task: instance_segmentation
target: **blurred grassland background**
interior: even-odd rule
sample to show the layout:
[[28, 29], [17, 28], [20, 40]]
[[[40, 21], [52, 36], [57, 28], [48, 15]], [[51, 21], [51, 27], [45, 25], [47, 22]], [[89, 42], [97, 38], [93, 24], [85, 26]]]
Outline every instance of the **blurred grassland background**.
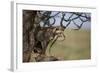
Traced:
[[51, 55], [62, 59], [63, 60], [77, 60], [90, 59], [91, 57], [91, 44], [90, 46], [91, 42], [91, 34], [90, 30], [86, 30], [82, 29], [80, 30], [76, 30], [66, 29], [64, 32], [64, 34], [66, 37], [64, 41], [57, 40], [51, 48], [50, 50], [50, 54], [49, 51], [48, 47], [46, 53], [48, 55]]

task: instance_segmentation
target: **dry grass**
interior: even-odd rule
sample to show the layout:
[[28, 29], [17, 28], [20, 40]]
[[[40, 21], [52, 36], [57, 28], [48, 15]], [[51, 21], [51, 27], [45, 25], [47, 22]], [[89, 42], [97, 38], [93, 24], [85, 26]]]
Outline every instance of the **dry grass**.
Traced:
[[90, 47], [91, 49], [90, 44], [90, 31], [82, 30], [76, 31], [78, 30], [73, 30], [67, 29], [67, 31], [66, 29], [64, 33], [66, 37], [67, 38], [63, 41], [56, 41], [56, 43], [52, 46], [50, 54], [49, 54], [48, 50], [49, 50], [48, 48], [46, 52], [47, 54], [48, 55], [52, 55], [56, 57], [60, 58], [64, 60], [75, 60], [86, 59], [90, 59], [91, 57], [91, 51]]

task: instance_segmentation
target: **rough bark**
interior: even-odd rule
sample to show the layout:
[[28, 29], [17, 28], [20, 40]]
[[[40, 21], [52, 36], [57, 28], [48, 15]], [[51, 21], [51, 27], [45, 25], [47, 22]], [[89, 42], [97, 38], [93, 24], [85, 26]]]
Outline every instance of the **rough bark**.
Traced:
[[29, 59], [31, 52], [32, 47], [33, 49], [34, 44], [33, 40], [34, 42], [34, 30], [33, 32], [34, 28], [34, 22], [36, 14], [36, 11], [32, 11], [31, 9], [31, 11], [27, 10], [23, 10], [23, 62], [28, 62], [29, 60]]

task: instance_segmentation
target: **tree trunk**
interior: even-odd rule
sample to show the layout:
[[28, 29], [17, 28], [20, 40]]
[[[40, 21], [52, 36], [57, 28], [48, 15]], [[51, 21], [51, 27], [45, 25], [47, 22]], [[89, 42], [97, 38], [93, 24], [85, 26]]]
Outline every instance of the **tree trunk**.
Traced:
[[29, 60], [29, 56], [30, 58], [31, 51], [34, 46], [35, 41], [34, 38], [34, 34], [33, 30], [35, 29], [34, 26], [35, 17], [37, 13], [37, 11], [27, 10], [23, 10], [23, 62], [28, 62]]

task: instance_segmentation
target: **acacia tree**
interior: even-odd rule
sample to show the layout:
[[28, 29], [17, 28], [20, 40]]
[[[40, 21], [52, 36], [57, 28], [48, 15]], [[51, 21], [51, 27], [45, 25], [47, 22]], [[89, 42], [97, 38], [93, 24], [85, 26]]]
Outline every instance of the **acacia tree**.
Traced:
[[[37, 11], [27, 10], [23, 10], [23, 51], [25, 51], [26, 54], [23, 54], [23, 61], [25, 62], [29, 61], [31, 50], [33, 49], [36, 44], [35, 34], [36, 36], [37, 34], [40, 30], [41, 28], [50, 27], [50, 28], [52, 27], [56, 27], [56, 22], [58, 22], [57, 18], [61, 19], [59, 21], [59, 25], [63, 31], [73, 23], [73, 25], [76, 27], [72, 29], [78, 30], [81, 29], [85, 22], [90, 22], [91, 20], [91, 18], [90, 13], [78, 12], [61, 12], [57, 11], [59, 12], [47, 11]], [[52, 46], [55, 42], [57, 39], [58, 38], [56, 38], [51, 45], [52, 48]], [[77, 20], [81, 21], [79, 22], [81, 23], [77, 23]], [[48, 42], [47, 46], [49, 44]], [[27, 50], [28, 53], [26, 53]]]

